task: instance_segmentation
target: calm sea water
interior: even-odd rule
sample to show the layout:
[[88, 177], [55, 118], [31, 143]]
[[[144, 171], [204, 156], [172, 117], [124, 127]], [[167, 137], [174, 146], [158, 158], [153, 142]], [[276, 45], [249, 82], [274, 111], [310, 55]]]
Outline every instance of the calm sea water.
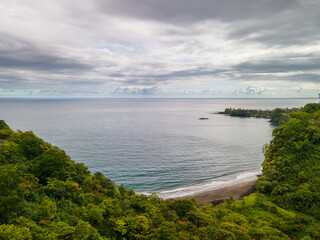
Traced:
[[[13, 130], [30, 130], [43, 139], [65, 150], [74, 161], [86, 163], [91, 172], [99, 171], [116, 183], [124, 185], [137, 191], [146, 193], [157, 192], [163, 197], [177, 197], [253, 179], [260, 172], [263, 159], [262, 146], [270, 141], [274, 126], [264, 119], [230, 117], [213, 113], [229, 107], [272, 109], [278, 107], [300, 107], [309, 102], [317, 102], [317, 99], [67, 99], [39, 99], [35, 100], [17, 99], [0, 99], [0, 118], [5, 120]], [[210, 120], [197, 120], [201, 117], [206, 117]]]

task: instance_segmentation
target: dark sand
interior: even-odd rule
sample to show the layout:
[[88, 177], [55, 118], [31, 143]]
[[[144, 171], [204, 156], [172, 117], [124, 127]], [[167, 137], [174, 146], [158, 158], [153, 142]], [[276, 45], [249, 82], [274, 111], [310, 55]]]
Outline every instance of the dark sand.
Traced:
[[253, 181], [241, 183], [235, 185], [222, 188], [205, 192], [193, 195], [191, 195], [179, 198], [180, 199], [188, 199], [193, 197], [197, 200], [199, 204], [210, 203], [214, 205], [218, 205], [218, 204], [223, 202], [223, 201], [231, 196], [233, 196], [235, 200], [239, 200], [246, 196], [247, 196], [252, 193], [255, 192], [255, 188], [256, 180]]

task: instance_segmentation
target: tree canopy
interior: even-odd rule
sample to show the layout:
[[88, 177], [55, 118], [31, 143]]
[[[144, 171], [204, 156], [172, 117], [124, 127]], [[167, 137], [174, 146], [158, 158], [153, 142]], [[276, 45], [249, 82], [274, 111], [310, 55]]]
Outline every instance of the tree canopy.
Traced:
[[274, 130], [273, 139], [265, 148], [266, 159], [263, 164], [263, 174], [257, 181], [257, 192], [236, 202], [232, 197], [214, 208], [210, 203], [200, 206], [195, 199], [164, 200], [153, 194], [149, 196], [138, 194], [122, 185], [118, 186], [99, 172], [91, 174], [85, 165], [72, 161], [64, 151], [40, 139], [31, 132], [12, 131], [4, 121], [0, 121], [0, 198], [0, 239], [195, 239], [320, 239], [320, 108], [320, 104], [308, 104], [299, 111], [290, 113], [290, 120], [284, 125]]
[[229, 107], [231, 108], [226, 108], [224, 112], [219, 112], [219, 114], [223, 114], [231, 116], [240, 117], [248, 117], [265, 118], [270, 119], [270, 122], [280, 125], [282, 125], [286, 123], [290, 120], [290, 113], [300, 111], [298, 110], [302, 110], [298, 108], [291, 108], [293, 109], [285, 108], [276, 108], [272, 110], [251, 109], [245, 109], [239, 108], [237, 109]]

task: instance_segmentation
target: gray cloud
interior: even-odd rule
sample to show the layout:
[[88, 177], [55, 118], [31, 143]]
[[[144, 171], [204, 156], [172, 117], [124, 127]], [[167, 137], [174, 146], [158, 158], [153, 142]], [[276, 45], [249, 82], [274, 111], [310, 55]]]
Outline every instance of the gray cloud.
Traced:
[[265, 59], [258, 61], [249, 62], [245, 62], [235, 66], [238, 71], [249, 73], [282, 73], [296, 71], [308, 71], [319, 70], [320, 62], [320, 56], [307, 56], [287, 57], [283, 56], [279, 58], [269, 59]]
[[[70, 94], [89, 95], [110, 93], [115, 94], [150, 95], [188, 90], [183, 94], [192, 94], [201, 92], [205, 94], [217, 94], [232, 93], [260, 95], [268, 94], [272, 91], [287, 88], [287, 83], [292, 83], [294, 91], [300, 87], [304, 90], [316, 91], [320, 84], [319, 76], [320, 54], [319, 40], [320, 36], [320, 2], [312, 0], [261, 0], [257, 1], [245, 0], [173, 0], [128, 0], [84, 1], [80, 4], [75, 0], [66, 2], [62, 0], [52, 1], [46, 0], [35, 5], [32, 0], [18, 0], [13, 3], [9, 0], [3, 0], [0, 4], [0, 56], [0, 89], [26, 89], [26, 94]], [[203, 90], [219, 84], [219, 90]]]
[[158, 88], [156, 87], [146, 87], [140, 88], [134, 87], [136, 88], [123, 87], [119, 87], [112, 91], [112, 94], [119, 95], [154, 95], [156, 92], [157, 94]]
[[88, 71], [94, 69], [90, 65], [82, 63], [74, 59], [63, 57], [60, 52], [60, 56], [50, 49], [45, 49], [37, 47], [33, 44], [22, 40], [10, 38], [4, 36], [0, 36], [0, 46], [2, 46], [0, 49], [0, 68], [27, 69], [38, 71], [47, 71], [51, 72], [64, 71], [75, 71], [73, 70], [82, 71]]
[[320, 36], [320, 15], [318, 14], [320, 9], [320, 2], [305, 4], [309, 1], [300, 1], [300, 3], [298, 2], [290, 8], [290, 7], [285, 8], [283, 12], [276, 14], [270, 14], [266, 19], [257, 16], [256, 18], [239, 24], [230, 32], [229, 37], [233, 39], [241, 39], [253, 42], [259, 42], [269, 46], [305, 45], [311, 43], [317, 43]]
[[153, 74], [152, 73], [139, 75], [134, 75], [130, 76], [135, 78], [134, 79], [130, 79], [124, 82], [128, 84], [139, 85], [152, 85], [162, 83], [166, 83], [171, 81], [174, 79], [198, 78], [202, 78], [204, 77], [208, 79], [212, 77], [216, 76], [220, 74], [223, 74], [228, 70], [224, 69], [210, 69], [202, 67], [196, 68], [192, 67], [192, 68], [184, 70], [176, 71], [171, 71], [167, 73], [163, 73]]
[[200, 0], [196, 1], [190, 0], [164, 0], [160, 1], [156, 0], [123, 0], [115, 1], [109, 0], [107, 1], [96, 1], [97, 8], [104, 13], [129, 17], [141, 19], [145, 20], [160, 21], [172, 23], [187, 24], [210, 19], [215, 19], [223, 21], [235, 21], [245, 19], [265, 18], [280, 13], [297, 4], [295, 0], [281, 0], [277, 1], [263, 0], [258, 1], [244, 0], [230, 0], [226, 1], [216, 0]]
[[274, 74], [261, 74], [263, 75], [257, 74], [244, 74], [239, 76], [239, 78], [244, 79], [247, 81], [251, 81], [255, 82], [260, 81], [268, 82], [271, 84], [276, 82], [277, 83], [285, 82], [298, 83], [310, 83], [319, 84], [320, 82], [320, 74], [295, 74], [284, 76], [278, 76]]
[[263, 88], [255, 86], [247, 86], [249, 87], [242, 88], [238, 90], [235, 91], [235, 93], [242, 93], [248, 95], [260, 95], [266, 91], [268, 90], [265, 88]]

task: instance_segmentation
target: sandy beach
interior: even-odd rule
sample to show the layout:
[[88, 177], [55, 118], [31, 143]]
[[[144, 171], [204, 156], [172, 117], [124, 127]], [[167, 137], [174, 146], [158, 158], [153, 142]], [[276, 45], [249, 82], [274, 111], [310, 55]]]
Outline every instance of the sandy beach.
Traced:
[[195, 197], [199, 204], [207, 203], [211, 202], [214, 206], [222, 202], [231, 196], [233, 196], [235, 200], [239, 200], [255, 191], [255, 187], [256, 181], [256, 180], [252, 181], [241, 183], [235, 185], [213, 190], [208, 191], [193, 195], [185, 196], [177, 199], [188, 199], [194, 197]]

